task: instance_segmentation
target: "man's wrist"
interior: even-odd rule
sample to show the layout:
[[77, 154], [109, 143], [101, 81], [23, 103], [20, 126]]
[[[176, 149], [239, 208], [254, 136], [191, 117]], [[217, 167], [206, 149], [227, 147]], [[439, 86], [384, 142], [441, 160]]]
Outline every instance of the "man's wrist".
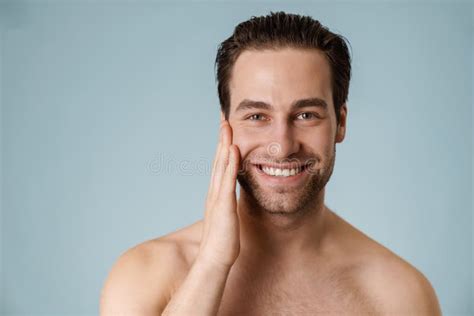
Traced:
[[214, 272], [219, 271], [224, 273], [228, 273], [232, 267], [233, 263], [231, 264], [223, 263], [211, 256], [207, 256], [203, 254], [200, 253], [196, 258], [194, 265], [195, 265], [199, 268], [207, 270], [211, 270]]

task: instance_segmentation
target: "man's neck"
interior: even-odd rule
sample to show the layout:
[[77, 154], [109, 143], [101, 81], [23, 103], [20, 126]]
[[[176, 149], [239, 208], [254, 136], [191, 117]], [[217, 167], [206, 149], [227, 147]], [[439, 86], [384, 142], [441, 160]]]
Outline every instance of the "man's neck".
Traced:
[[260, 210], [256, 211], [254, 204], [244, 190], [240, 190], [240, 197], [238, 203], [241, 237], [241, 254], [248, 256], [252, 256], [276, 258], [280, 261], [290, 262], [295, 258], [301, 258], [310, 255], [312, 256], [322, 254], [324, 244], [324, 238], [327, 234], [329, 222], [329, 214], [330, 210], [324, 205], [324, 189], [319, 192], [314, 202], [308, 209], [297, 213], [285, 215], [273, 214]]

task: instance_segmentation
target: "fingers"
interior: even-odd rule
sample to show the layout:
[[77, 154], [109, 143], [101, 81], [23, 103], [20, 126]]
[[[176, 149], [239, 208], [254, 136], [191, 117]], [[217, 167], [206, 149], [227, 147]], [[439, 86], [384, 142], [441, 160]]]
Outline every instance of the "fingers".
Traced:
[[222, 124], [223, 128], [223, 143], [224, 147], [229, 147], [232, 142], [232, 129], [228, 121], [226, 120], [224, 120]]
[[223, 145], [220, 153], [219, 160], [216, 165], [216, 169], [214, 174], [213, 177], [213, 185], [214, 189], [213, 191], [213, 195], [214, 201], [217, 196], [220, 190], [225, 171], [228, 164], [229, 157], [229, 147]]
[[212, 172], [212, 174], [216, 166], [218, 159], [220, 150], [222, 146], [223, 134], [223, 122], [221, 122], [219, 132], [219, 139], [218, 144], [215, 155], [213, 163]]
[[229, 148], [229, 162], [227, 167], [225, 173], [222, 185], [221, 192], [226, 195], [227, 194], [231, 194], [235, 193], [236, 185], [236, 180], [239, 168], [240, 160], [240, 152], [237, 146], [232, 144]]
[[211, 181], [211, 185], [209, 187], [209, 193], [208, 195], [210, 203], [213, 203], [217, 198], [221, 189], [222, 183], [225, 176], [226, 170], [229, 164], [229, 158], [230, 148], [232, 141], [232, 129], [228, 121], [224, 120], [221, 124], [221, 139], [218, 152], [216, 158], [212, 173]]
[[217, 196], [221, 186], [222, 180], [224, 174], [228, 163], [229, 147], [231, 141], [232, 133], [231, 128], [228, 121], [224, 120], [221, 124], [221, 131], [220, 129], [221, 136], [217, 154], [215, 160], [211, 177], [211, 183], [208, 196], [210, 197], [211, 201], [214, 201]]
[[212, 196], [214, 191], [216, 190], [214, 183], [215, 173], [216, 173], [217, 163], [219, 162], [219, 158], [221, 154], [222, 149], [223, 129], [223, 123], [222, 121], [220, 126], [219, 133], [219, 140], [218, 145], [216, 150], [212, 168], [211, 172], [211, 176], [210, 183], [208, 191], [208, 197]]

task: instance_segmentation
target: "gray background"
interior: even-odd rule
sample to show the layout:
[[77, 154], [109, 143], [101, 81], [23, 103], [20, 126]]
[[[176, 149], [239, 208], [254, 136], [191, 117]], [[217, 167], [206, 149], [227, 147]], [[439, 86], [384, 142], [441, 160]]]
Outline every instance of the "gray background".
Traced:
[[279, 10], [310, 15], [350, 40], [353, 56], [353, 72], [348, 105], [348, 129], [345, 141], [337, 147], [336, 167], [327, 189], [327, 204], [351, 223], [410, 262], [427, 276], [436, 290], [445, 315], [467, 315], [473, 312], [472, 168], [473, 2], [387, 2], [378, 4], [367, 2], [244, 2], [198, 2], [188, 3], [93, 1], [2, 1], [0, 5], [1, 39], [1, 183], [2, 309], [4, 314], [49, 315], [97, 314], [100, 290], [110, 268], [119, 255], [132, 246], [189, 224], [201, 218], [217, 136], [219, 114], [213, 64], [218, 44], [229, 36], [236, 24], [253, 16]]

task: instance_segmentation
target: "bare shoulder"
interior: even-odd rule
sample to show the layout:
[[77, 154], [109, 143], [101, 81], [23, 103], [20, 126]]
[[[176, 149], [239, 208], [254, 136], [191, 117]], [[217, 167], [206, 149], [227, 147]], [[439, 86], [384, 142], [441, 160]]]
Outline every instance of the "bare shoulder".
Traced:
[[345, 236], [345, 256], [350, 256], [355, 264], [358, 282], [369, 299], [375, 306], [379, 314], [386, 315], [441, 315], [441, 309], [434, 289], [427, 277], [418, 269], [398, 255], [383, 245], [368, 236], [341, 218], [336, 215], [336, 219], [339, 224], [338, 234]]
[[393, 315], [441, 315], [440, 306], [435, 292], [430, 282], [422, 272], [400, 257], [390, 251], [383, 250], [379, 256], [372, 256], [371, 262], [367, 264], [366, 268], [362, 270], [361, 276], [368, 292], [382, 314]]
[[155, 315], [160, 313], [166, 306], [179, 283], [186, 275], [193, 261], [199, 245], [200, 235], [200, 221], [174, 232], [151, 240], [145, 241], [129, 249], [120, 255], [112, 267], [102, 289], [100, 301], [100, 315]]

